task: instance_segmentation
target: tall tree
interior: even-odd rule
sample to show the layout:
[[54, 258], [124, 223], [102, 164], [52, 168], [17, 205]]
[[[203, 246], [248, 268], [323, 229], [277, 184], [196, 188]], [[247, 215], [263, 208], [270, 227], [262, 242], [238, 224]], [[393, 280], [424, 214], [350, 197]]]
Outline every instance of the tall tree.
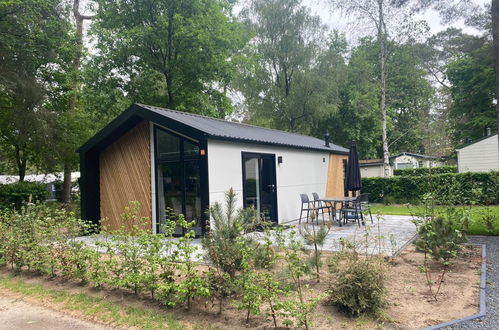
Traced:
[[326, 27], [322, 24], [319, 17], [311, 14], [309, 9], [298, 0], [255, 0], [241, 13], [247, 28], [255, 35], [244, 51], [248, 60], [241, 68], [241, 77], [237, 88], [243, 94], [247, 111], [245, 113], [246, 120], [252, 123], [300, 133], [321, 135], [325, 133], [312, 130], [327, 113], [336, 111], [339, 103], [338, 85], [341, 72], [345, 66], [343, 55], [345, 51], [346, 44], [343, 36], [334, 33], [327, 37]]
[[386, 79], [386, 63], [388, 54], [387, 47], [390, 37], [388, 29], [388, 22], [387, 18], [394, 19], [399, 18], [397, 14], [399, 7], [389, 0], [330, 0], [334, 7], [340, 9], [344, 14], [354, 16], [358, 21], [369, 24], [375, 31], [376, 39], [379, 49], [378, 57], [379, 65], [379, 74], [378, 78], [379, 90], [379, 108], [381, 119], [384, 176], [390, 176], [390, 171], [389, 156], [390, 158], [388, 135], [388, 118], [386, 106], [387, 84]]
[[223, 117], [233, 109], [224, 91], [234, 74], [234, 62], [232, 58], [237, 50], [244, 45], [244, 37], [240, 26], [231, 15], [231, 2], [223, 0], [189, 0], [185, 1], [167, 0], [162, 1], [148, 0], [117, 1], [113, 0], [96, 0], [97, 4], [96, 15], [93, 20], [91, 31], [97, 42], [98, 56], [109, 62], [104, 66], [113, 72], [104, 74], [112, 75], [118, 80], [131, 102], [144, 102], [184, 111], [192, 111], [214, 116]]
[[[363, 158], [377, 158], [384, 149], [380, 138], [381, 132], [381, 124], [379, 96], [380, 88], [378, 80], [380, 68], [379, 63], [379, 49], [376, 38], [363, 38], [357, 47], [353, 47], [348, 65], [345, 83], [342, 87], [341, 95], [342, 101], [339, 112], [332, 114], [327, 120], [323, 121], [324, 125], [331, 128], [333, 140], [346, 145], [352, 140], [356, 140], [359, 148], [359, 152]], [[390, 150], [394, 152], [408, 151], [415, 152], [424, 152], [425, 148], [423, 142], [422, 129], [430, 111], [433, 98], [433, 88], [426, 78], [426, 72], [422, 67], [422, 62], [415, 50], [417, 46], [402, 44], [391, 41], [387, 45], [388, 54], [385, 66], [387, 75], [386, 84], [386, 92], [387, 132]]]
[[[490, 0], [489, 12], [484, 14], [481, 7], [472, 1], [456, 0], [414, 0], [416, 10], [423, 10], [429, 8], [433, 8], [440, 12], [442, 18], [445, 24], [453, 21], [457, 18], [464, 18], [467, 24], [476, 27], [490, 29], [493, 41], [494, 57], [494, 62], [493, 66], [495, 73], [495, 108], [496, 128], [499, 133], [499, 45], [499, 0]], [[406, 2], [406, 0], [397, 0], [399, 1]]]
[[[81, 14], [80, 9], [80, 0], [73, 0], [72, 8], [72, 12], [75, 24], [76, 36], [76, 48], [74, 53], [74, 57], [72, 61], [72, 80], [70, 90], [68, 109], [66, 110], [70, 113], [59, 116], [61, 121], [71, 121], [81, 119], [76, 117], [74, 113], [76, 111], [78, 94], [80, 93], [80, 76], [81, 64], [84, 48], [83, 44], [84, 30], [83, 32], [84, 21], [92, 18], [92, 16]], [[75, 161], [75, 153], [74, 151], [80, 142], [78, 138], [70, 144], [67, 138], [65, 141], [66, 148], [60, 148], [63, 164], [63, 178], [62, 201], [64, 203], [69, 203], [71, 199], [71, 174]], [[70, 124], [69, 122], [59, 126], [63, 129], [68, 129]], [[78, 133], [78, 131], [70, 131], [68, 132]]]
[[67, 17], [66, 7], [61, 5], [59, 0], [16, 0], [0, 2], [0, 29], [2, 36], [0, 43], [0, 57], [1, 61], [0, 70], [0, 105], [2, 112], [0, 119], [0, 134], [1, 146], [5, 153], [11, 156], [17, 167], [20, 180], [24, 179], [29, 161], [35, 161], [40, 158], [41, 145], [48, 140], [48, 128], [53, 121], [45, 106], [49, 94], [57, 80], [60, 68], [64, 66], [68, 53], [72, 51], [71, 30]]

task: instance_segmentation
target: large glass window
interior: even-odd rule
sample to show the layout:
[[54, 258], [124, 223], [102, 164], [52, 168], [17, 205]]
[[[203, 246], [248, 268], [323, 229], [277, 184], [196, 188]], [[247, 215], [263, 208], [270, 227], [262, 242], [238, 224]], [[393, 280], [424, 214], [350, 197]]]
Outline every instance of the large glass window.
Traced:
[[[201, 204], [201, 187], [199, 145], [197, 142], [156, 127], [156, 147], [157, 179], [158, 187], [157, 191], [158, 209], [158, 221], [157, 232], [163, 232], [161, 224], [163, 224], [166, 218], [172, 215], [184, 214], [187, 221], [194, 221], [198, 224], [194, 228], [197, 232], [201, 232], [201, 220], [203, 212]], [[181, 229], [176, 227], [176, 234], [182, 234]]]

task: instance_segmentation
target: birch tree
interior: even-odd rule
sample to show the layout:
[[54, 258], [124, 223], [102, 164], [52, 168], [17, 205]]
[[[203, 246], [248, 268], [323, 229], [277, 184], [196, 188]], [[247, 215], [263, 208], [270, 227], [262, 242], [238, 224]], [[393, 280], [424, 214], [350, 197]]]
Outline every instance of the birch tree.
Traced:
[[354, 18], [360, 23], [366, 24], [371, 28], [365, 32], [369, 33], [374, 31], [379, 49], [378, 59], [379, 63], [379, 75], [378, 79], [379, 89], [379, 106], [382, 130], [382, 140], [383, 160], [384, 176], [390, 176], [390, 168], [389, 159], [390, 155], [387, 128], [387, 123], [389, 119], [387, 115], [386, 103], [387, 87], [387, 76], [386, 65], [388, 54], [387, 46], [390, 36], [389, 26], [388, 26], [387, 17], [393, 18], [398, 16], [399, 6], [393, 6], [391, 1], [385, 0], [330, 0], [333, 6], [341, 10], [346, 15]]

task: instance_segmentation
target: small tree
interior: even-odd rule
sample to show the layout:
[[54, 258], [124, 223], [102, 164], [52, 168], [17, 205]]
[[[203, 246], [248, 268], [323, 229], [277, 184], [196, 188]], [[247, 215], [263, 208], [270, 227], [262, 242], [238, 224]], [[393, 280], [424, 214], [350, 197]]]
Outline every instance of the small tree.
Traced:
[[307, 245], [313, 245], [314, 249], [313, 255], [310, 260], [311, 264], [316, 270], [316, 277], [318, 284], [320, 281], [320, 268], [322, 265], [321, 257], [322, 253], [322, 249], [328, 235], [332, 227], [329, 224], [327, 227], [323, 225], [319, 227], [318, 231], [313, 224], [310, 227], [307, 223], [300, 231], [300, 233], [304, 239]]
[[244, 244], [250, 244], [251, 238], [242, 238], [249, 228], [254, 227], [257, 219], [256, 211], [252, 208], [241, 209], [236, 211], [236, 194], [232, 188], [225, 194], [225, 211], [220, 203], [216, 203], [210, 207], [208, 215], [211, 217], [211, 230], [207, 233], [202, 242], [203, 246], [207, 252], [208, 257], [213, 264], [228, 274], [231, 278], [235, 277], [237, 271], [241, 269], [241, 265], [242, 257], [239, 250], [238, 240], [242, 239], [246, 241]]

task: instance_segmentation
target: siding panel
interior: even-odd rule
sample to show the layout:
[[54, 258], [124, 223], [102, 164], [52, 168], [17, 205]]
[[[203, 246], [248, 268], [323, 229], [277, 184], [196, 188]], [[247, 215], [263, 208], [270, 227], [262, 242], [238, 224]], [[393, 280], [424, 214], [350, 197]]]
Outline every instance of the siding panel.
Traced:
[[330, 156], [328, 172], [328, 176], [326, 188], [326, 195], [331, 197], [336, 196], [344, 196], [344, 183], [343, 160], [348, 160], [348, 155], [343, 155], [331, 154]]
[[[104, 229], [111, 230], [115, 230], [120, 228], [122, 222], [121, 217], [125, 207], [128, 206], [130, 201], [138, 201], [141, 205], [140, 217], [152, 218], [151, 187], [151, 170], [150, 135], [149, 122], [143, 121], [100, 153], [100, 204], [101, 222]], [[149, 221], [148, 228], [152, 228], [152, 224]]]

